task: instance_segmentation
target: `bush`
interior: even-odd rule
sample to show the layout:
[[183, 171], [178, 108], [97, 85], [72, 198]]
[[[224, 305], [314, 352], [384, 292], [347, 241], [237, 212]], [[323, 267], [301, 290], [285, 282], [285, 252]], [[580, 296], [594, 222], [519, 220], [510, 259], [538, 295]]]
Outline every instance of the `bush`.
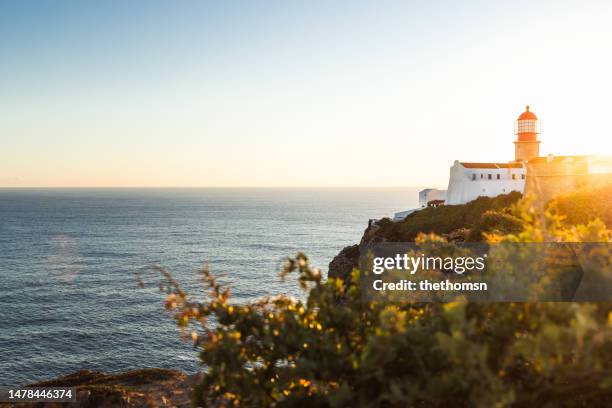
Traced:
[[485, 240], [485, 234], [501, 234], [499, 235], [515, 234], [521, 231], [523, 227], [522, 221], [516, 217], [508, 213], [489, 210], [489, 211], [484, 212], [474, 228], [470, 230], [467, 241], [478, 242]]
[[612, 184], [604, 186], [596, 188], [584, 189], [560, 196], [552, 200], [549, 206], [556, 213], [564, 218], [563, 222], [568, 225], [585, 224], [595, 219], [601, 219], [608, 227], [612, 227]]
[[387, 240], [395, 242], [413, 241], [419, 233], [424, 233], [447, 234], [460, 229], [471, 229], [478, 223], [482, 215], [487, 211], [499, 211], [510, 206], [518, 201], [522, 195], [518, 192], [511, 192], [511, 193], [494, 197], [480, 197], [464, 205], [446, 205], [435, 208], [431, 207], [426, 208], [408, 215], [402, 222], [394, 223], [390, 231], [385, 231]]
[[380, 226], [382, 228], [386, 227], [393, 224], [393, 221], [388, 217], [384, 217], [376, 222], [376, 225]]
[[[190, 298], [165, 270], [166, 307], [174, 312], [178, 324], [199, 348], [205, 375], [195, 391], [195, 403], [200, 406], [295, 407], [395, 407], [418, 406], [428, 407], [467, 406], [602, 406], [612, 394], [612, 306], [608, 304], [548, 303], [476, 303], [456, 302], [445, 304], [392, 303], [382, 300], [365, 302], [357, 285], [363, 274], [354, 269], [350, 285], [339, 279], [323, 279], [319, 270], [311, 267], [306, 256], [301, 254], [287, 260], [281, 276], [297, 272], [298, 282], [307, 293], [304, 301], [281, 296], [266, 299], [250, 304], [231, 304], [229, 289], [223, 288], [205, 268], [200, 276], [210, 290], [210, 299], [201, 303]], [[610, 240], [610, 234], [600, 222], [566, 229], [555, 216], [537, 217], [527, 203], [514, 206], [513, 215], [523, 224], [523, 229], [515, 234], [491, 236], [492, 239], [531, 242], [547, 237], [559, 241]], [[422, 235], [417, 240], [440, 238]]]

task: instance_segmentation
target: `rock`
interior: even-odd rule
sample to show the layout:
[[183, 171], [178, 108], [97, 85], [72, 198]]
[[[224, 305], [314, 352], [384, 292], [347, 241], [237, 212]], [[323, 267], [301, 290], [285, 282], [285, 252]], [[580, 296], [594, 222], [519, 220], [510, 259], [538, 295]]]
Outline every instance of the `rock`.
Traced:
[[342, 279], [346, 282], [350, 281], [350, 275], [352, 271], [358, 264], [360, 251], [358, 245], [346, 246], [338, 255], [336, 255], [329, 265], [328, 277], [333, 278], [338, 278]]
[[360, 246], [367, 245], [369, 242], [377, 237], [377, 233], [381, 230], [380, 226], [376, 224], [372, 224], [365, 230], [363, 235], [360, 241]]
[[[177, 370], [150, 368], [112, 374], [86, 370], [82, 370], [59, 378], [30, 384], [31, 387], [75, 387], [77, 392], [77, 403], [71, 406], [82, 408], [131, 407], [191, 407], [191, 392], [199, 377], [198, 374], [189, 376], [182, 372]], [[35, 406], [46, 408], [64, 406], [67, 404], [51, 403], [39, 403]], [[33, 406], [30, 404], [16, 404], [7, 406], [19, 407]]]
[[391, 221], [387, 219], [369, 224], [363, 234], [359, 244], [345, 247], [333, 259], [329, 264], [328, 273], [328, 277], [333, 278], [339, 278], [343, 280], [347, 286], [350, 283], [351, 273], [353, 269], [358, 267], [360, 254], [365, 253], [368, 246], [377, 243], [385, 242], [388, 240], [383, 236], [381, 236], [382, 229], [380, 224], [384, 222], [390, 223]]

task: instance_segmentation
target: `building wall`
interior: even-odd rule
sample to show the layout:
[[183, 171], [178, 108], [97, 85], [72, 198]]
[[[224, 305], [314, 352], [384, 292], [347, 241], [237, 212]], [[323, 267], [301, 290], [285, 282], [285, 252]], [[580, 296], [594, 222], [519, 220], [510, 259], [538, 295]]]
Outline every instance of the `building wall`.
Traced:
[[531, 162], [527, 164], [527, 176], [526, 193], [539, 202], [544, 203], [548, 202], [551, 198], [557, 195], [567, 193], [586, 186], [594, 184], [594, 178], [589, 176], [588, 163], [583, 160], [577, 160], [570, 157], [564, 159], [547, 161]]
[[400, 212], [394, 213], [393, 221], [397, 222], [398, 221], [404, 220], [408, 215], [412, 213], [420, 210], [420, 208], [415, 208], [417, 209], [413, 209]]
[[464, 204], [481, 196], [485, 196], [494, 197], [501, 194], [506, 194], [512, 191], [516, 191], [523, 192], [525, 185], [525, 172], [524, 168], [465, 168], [460, 162], [456, 161], [450, 169], [449, 185], [447, 191], [446, 204], [452, 205], [459, 204]]

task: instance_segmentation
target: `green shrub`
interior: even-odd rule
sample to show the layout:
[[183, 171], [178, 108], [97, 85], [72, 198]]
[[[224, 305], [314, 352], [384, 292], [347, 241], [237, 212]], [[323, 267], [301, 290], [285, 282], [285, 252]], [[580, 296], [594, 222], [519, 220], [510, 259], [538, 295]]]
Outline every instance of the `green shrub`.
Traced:
[[393, 224], [393, 221], [388, 217], [384, 217], [376, 222], [376, 225], [380, 226], [382, 228], [389, 226]]
[[522, 221], [516, 217], [506, 212], [501, 212], [489, 210], [484, 212], [476, 224], [474, 228], [471, 229], [467, 241], [477, 242], [485, 240], [485, 234], [499, 234], [503, 235], [519, 233], [523, 227]]
[[385, 234], [387, 240], [395, 242], [413, 241], [419, 233], [424, 233], [447, 234], [460, 229], [465, 228], [469, 229], [474, 227], [479, 221], [482, 215], [487, 211], [499, 211], [510, 206], [518, 201], [522, 195], [518, 192], [511, 192], [511, 193], [494, 197], [480, 197], [466, 204], [460, 205], [445, 205], [438, 207], [429, 207], [408, 215], [403, 221], [395, 223], [392, 226]]

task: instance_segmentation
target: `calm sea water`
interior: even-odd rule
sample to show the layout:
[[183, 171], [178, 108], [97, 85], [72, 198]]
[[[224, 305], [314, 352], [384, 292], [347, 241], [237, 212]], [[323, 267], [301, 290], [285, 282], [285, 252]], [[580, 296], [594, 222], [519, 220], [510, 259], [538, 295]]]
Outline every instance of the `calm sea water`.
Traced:
[[[369, 218], [376, 218], [416, 206], [418, 189], [88, 189], [8, 190], [0, 190], [0, 385], [19, 385], [84, 369], [114, 371], [146, 367], [178, 368], [191, 372], [197, 370], [197, 353], [190, 344], [180, 341], [177, 328], [163, 307], [163, 296], [157, 289], [151, 265], [164, 266], [189, 287], [195, 288], [194, 270], [207, 262], [212, 270], [225, 276], [224, 281], [232, 285], [235, 300], [240, 302], [278, 293], [300, 295], [295, 281], [279, 282], [278, 271], [282, 258], [304, 250], [315, 264], [325, 270], [329, 262], [342, 247], [358, 242]], [[138, 272], [144, 273], [152, 284], [140, 290], [134, 275]]]

